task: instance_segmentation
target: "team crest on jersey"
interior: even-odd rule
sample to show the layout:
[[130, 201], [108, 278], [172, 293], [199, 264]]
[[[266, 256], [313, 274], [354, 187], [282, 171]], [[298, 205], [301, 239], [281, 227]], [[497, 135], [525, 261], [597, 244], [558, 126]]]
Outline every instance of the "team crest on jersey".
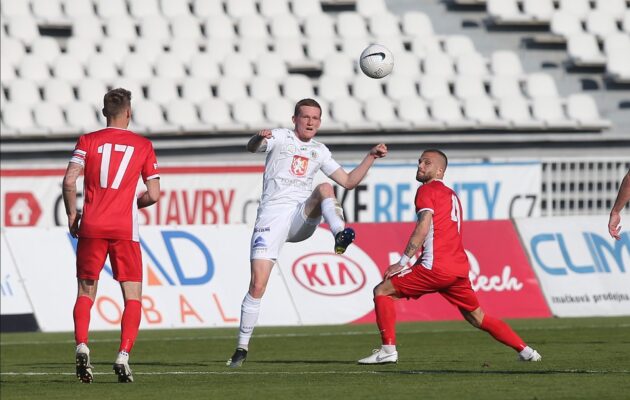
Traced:
[[304, 176], [306, 173], [308, 166], [309, 159], [308, 158], [297, 155], [295, 155], [292, 161], [290, 170], [293, 175], [298, 176]]

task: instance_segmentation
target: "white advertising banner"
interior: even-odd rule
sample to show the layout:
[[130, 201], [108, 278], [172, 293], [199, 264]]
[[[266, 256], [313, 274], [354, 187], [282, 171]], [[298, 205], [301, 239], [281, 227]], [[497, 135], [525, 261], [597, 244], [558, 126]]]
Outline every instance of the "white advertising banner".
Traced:
[[[228, 327], [238, 325], [241, 303], [249, 285], [249, 242], [252, 229], [244, 225], [229, 226], [161, 227], [145, 227], [141, 229], [144, 275], [142, 328]], [[260, 325], [334, 324], [350, 322], [369, 312], [372, 307], [371, 290], [380, 280], [380, 272], [372, 260], [358, 246], [353, 246], [342, 256], [331, 254], [334, 239], [328, 230], [318, 229], [309, 241], [308, 246], [287, 244], [279, 261], [280, 268], [274, 268], [264, 299], [259, 320]], [[42, 331], [68, 331], [73, 329], [72, 311], [76, 295], [75, 258], [76, 242], [68, 234], [66, 228], [6, 228], [6, 237], [32, 301], [36, 318]], [[119, 329], [123, 306], [119, 285], [112, 279], [109, 260], [101, 274], [97, 296], [92, 312], [91, 329], [112, 330]], [[37, 251], [33, 251], [33, 243], [38, 243]]]
[[[144, 225], [196, 225], [253, 224], [262, 188], [263, 166], [249, 165], [177, 167], [171, 166], [161, 168], [162, 199], [154, 206], [140, 211], [140, 223]], [[445, 182], [459, 194], [466, 220], [503, 219], [517, 217], [540, 217], [541, 166], [539, 162], [479, 163], [453, 163], [449, 165]], [[350, 191], [335, 185], [337, 196], [344, 209], [347, 222], [403, 222], [415, 220], [414, 197], [418, 184], [415, 179], [417, 167], [416, 163], [394, 163], [378, 160], [362, 183]], [[1, 227], [41, 227], [66, 226], [66, 220], [60, 186], [65, 169], [13, 170], [2, 169], [0, 191], [2, 200]], [[324, 182], [327, 178], [320, 172], [316, 182]], [[345, 164], [344, 168], [349, 172], [357, 164]], [[82, 181], [78, 182], [80, 206], [81, 201]]]
[[560, 317], [593, 316], [607, 315], [611, 316], [630, 315], [630, 230], [622, 231], [621, 240], [617, 241], [610, 237], [607, 231], [607, 216], [591, 216], [587, 217], [562, 217], [546, 219], [516, 219], [516, 225], [540, 283], [549, 306], [553, 314]]
[[7, 315], [32, 314], [33, 311], [23, 285], [22, 280], [15, 265], [13, 258], [5, 239], [4, 229], [0, 233], [0, 291], [1, 295], [0, 308], [0, 315]]

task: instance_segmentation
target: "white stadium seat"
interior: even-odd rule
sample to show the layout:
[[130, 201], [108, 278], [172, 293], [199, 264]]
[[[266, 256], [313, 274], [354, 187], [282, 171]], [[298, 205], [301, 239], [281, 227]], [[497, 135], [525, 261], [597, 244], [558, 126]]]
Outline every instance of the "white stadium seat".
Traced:
[[240, 37], [245, 38], [251, 37], [258, 38], [268, 38], [269, 36], [266, 19], [257, 14], [248, 14], [239, 18], [236, 25]]
[[95, 18], [95, 13], [94, 6], [92, 1], [78, 0], [63, 0], [63, 6], [64, 12], [66, 16], [72, 19], [89, 18]]
[[370, 98], [364, 102], [364, 112], [366, 120], [377, 124], [381, 129], [392, 130], [405, 130], [410, 128], [411, 124], [407, 121], [399, 119], [395, 110], [394, 103], [389, 99], [381, 95], [381, 96]]
[[488, 62], [485, 57], [478, 53], [473, 54], [467, 54], [460, 56], [455, 59], [455, 68], [458, 76], [479, 77], [481, 78], [489, 76], [488, 66]]
[[100, 50], [99, 52], [104, 55], [110, 58], [117, 66], [121, 66], [125, 60], [129, 55], [130, 50], [128, 44], [124, 41], [120, 39], [114, 38], [106, 38], [98, 44]]
[[247, 93], [247, 88], [246, 81], [240, 78], [234, 77], [225, 77], [218, 81], [217, 88], [217, 97], [222, 99], [231, 103], [232, 102], [238, 99], [245, 98], [249, 95]]
[[81, 37], [75, 36], [70, 38], [66, 41], [65, 48], [65, 55], [71, 55], [76, 59], [84, 65], [92, 54], [96, 53], [96, 47], [95, 42], [91, 39], [85, 39]]
[[426, 58], [428, 54], [437, 53], [442, 52], [441, 46], [439, 41], [437, 37], [433, 36], [416, 36], [411, 41], [411, 50], [418, 58], [422, 59]]
[[210, 38], [205, 42], [206, 53], [211, 54], [214, 59], [218, 61], [222, 61], [227, 55], [234, 52], [234, 46], [231, 41], [220, 38]]
[[64, 118], [62, 110], [59, 105], [45, 102], [36, 104], [33, 109], [33, 114], [36, 125], [44, 129], [48, 129], [52, 134], [65, 134], [70, 133], [70, 129], [67, 125]]
[[276, 38], [301, 38], [302, 35], [299, 24], [296, 18], [291, 14], [278, 14], [271, 17], [269, 23], [271, 35]]
[[446, 96], [431, 100], [431, 111], [433, 118], [443, 121], [447, 128], [456, 129], [468, 129], [474, 127], [476, 122], [468, 119], [464, 116], [459, 102], [454, 98], [450, 96]]
[[13, 81], [16, 77], [15, 67], [7, 62], [4, 58], [0, 57], [0, 79], [3, 85]]
[[445, 126], [443, 122], [432, 119], [430, 115], [429, 115], [427, 103], [421, 98], [415, 95], [413, 96], [400, 98], [398, 102], [398, 116], [404, 121], [411, 123], [413, 127], [420, 129], [441, 129]]
[[212, 97], [211, 81], [207, 78], [195, 76], [196, 77], [190, 77], [186, 79], [182, 82], [182, 97], [194, 103], [200, 103], [208, 98]]
[[445, 78], [441, 76], [429, 75], [423, 75], [420, 80], [419, 85], [420, 93], [423, 98], [427, 100], [431, 100], [442, 97], [446, 97], [450, 96], [449, 81]]
[[215, 15], [210, 15], [204, 22], [204, 30], [207, 38], [220, 38], [224, 40], [230, 40], [236, 38], [236, 33], [234, 28], [234, 24], [231, 18], [223, 14], [219, 14]]
[[187, 63], [191, 60], [193, 56], [200, 53], [200, 47], [199, 42], [195, 40], [191, 40], [183, 38], [175, 38], [168, 43], [168, 53], [172, 55], [182, 62]]
[[199, 20], [195, 17], [188, 15], [181, 15], [175, 17], [170, 21], [171, 27], [171, 31], [174, 38], [181, 38], [189, 40], [201, 40], [202, 38], [201, 26]]
[[72, 26], [73, 37], [68, 40], [72, 40], [76, 39], [83, 42], [92, 41], [92, 42], [99, 41], [104, 36], [102, 19], [95, 17], [83, 17], [74, 19]]
[[292, 0], [291, 4], [293, 13], [299, 18], [306, 20], [311, 19], [314, 15], [318, 15], [323, 13], [321, 2], [318, 0]]
[[31, 4], [34, 17], [40, 20], [44, 20], [48, 23], [56, 24], [54, 23], [63, 23], [64, 19], [61, 7], [61, 0], [31, 0]]
[[65, 105], [64, 109], [69, 126], [74, 128], [82, 132], [91, 132], [97, 130], [101, 127], [96, 115], [96, 109], [89, 103], [79, 101], [75, 101]]
[[358, 74], [354, 79], [352, 86], [352, 91], [353, 97], [364, 102], [368, 99], [373, 98], [379, 97], [379, 96], [383, 97], [384, 93], [382, 81], [377, 79], [372, 79], [362, 74]]
[[103, 81], [96, 79], [91, 79], [89, 78], [80, 80], [77, 85], [77, 91], [78, 99], [82, 102], [86, 102], [98, 107], [98, 109], [102, 108], [103, 104], [103, 97], [107, 90], [106, 86]]
[[575, 34], [583, 33], [584, 31], [579, 17], [571, 12], [562, 10], [560, 11], [556, 11], [553, 15], [550, 24], [550, 30], [553, 34], [565, 37], [568, 37]]
[[338, 98], [344, 98], [350, 96], [347, 79], [343, 77], [332, 75], [324, 75], [320, 77], [318, 84], [318, 95], [325, 100], [331, 102]]
[[127, 6], [125, 0], [92, 0], [95, 4], [98, 15], [102, 18], [108, 18], [118, 16], [128, 16]]
[[148, 61], [142, 57], [142, 55], [133, 53], [126, 57], [123, 62], [121, 70], [122, 76], [129, 79], [133, 79], [138, 80], [144, 82], [148, 80], [153, 76], [153, 72], [152, 67]]
[[369, 30], [372, 35], [376, 37], [383, 36], [400, 36], [401, 32], [400, 25], [400, 20], [396, 15], [386, 12], [382, 14], [377, 14], [369, 16], [368, 21]]
[[242, 79], [246, 79], [251, 78], [254, 74], [253, 65], [248, 58], [243, 55], [235, 53], [236, 54], [230, 54], [225, 57], [222, 63], [222, 72], [223, 76], [228, 77], [233, 77]]
[[146, 38], [142, 37], [144, 38], [140, 38], [133, 43], [134, 52], [132, 53], [142, 56], [144, 60], [151, 64], [155, 63], [159, 55], [163, 54], [164, 48], [160, 41], [154, 40], [150, 38]]
[[197, 110], [193, 104], [193, 103], [185, 99], [176, 99], [166, 105], [165, 110], [167, 121], [171, 124], [175, 125], [186, 131], [201, 131], [202, 129]]
[[147, 89], [147, 96], [150, 101], [163, 105], [168, 103], [178, 98], [178, 93], [177, 86], [175, 82], [171, 80], [160, 78], [155, 78], [148, 82]]
[[620, 51], [609, 54], [608, 59], [606, 66], [607, 74], [611, 77], [613, 81], [620, 83], [630, 83], [630, 54], [624, 51]]
[[430, 52], [423, 61], [423, 68], [424, 74], [434, 76], [439, 76], [447, 78], [454, 76], [455, 74], [453, 63], [451, 58], [447, 54], [439, 52]]
[[186, 72], [183, 64], [178, 57], [172, 54], [168, 53], [164, 53], [157, 58], [155, 62], [155, 73], [157, 77], [169, 79], [176, 79], [180, 80], [186, 77]]
[[17, 17], [26, 16], [31, 16], [31, 11], [29, 8], [30, 2], [26, 0], [3, 0], [1, 4], [2, 6], [2, 16], [6, 17], [9, 19]]
[[540, 129], [544, 127], [544, 122], [536, 120], [532, 117], [529, 104], [524, 98], [520, 97], [509, 98], [508, 96], [500, 100], [498, 107], [499, 114], [502, 119], [510, 122], [513, 128], [522, 129]]
[[261, 102], [264, 102], [272, 98], [282, 97], [281, 96], [279, 83], [274, 79], [268, 77], [262, 76], [257, 76], [251, 80], [249, 84], [249, 88], [250, 96], [255, 99]]
[[415, 97], [419, 96], [416, 86], [415, 81], [410, 81], [409, 77], [396, 76], [392, 76], [385, 81], [385, 86], [387, 95], [391, 98], [399, 101], [404, 98]]
[[334, 41], [330, 40], [322, 40], [316, 37], [307, 39], [306, 46], [306, 53], [309, 60], [321, 62], [322, 61], [337, 51]]
[[487, 97], [484, 81], [480, 79], [467, 76], [456, 76], [454, 83], [454, 95], [460, 99], [465, 100], [471, 98], [480, 98]]
[[300, 74], [292, 74], [282, 81], [283, 93], [286, 98], [293, 102], [296, 102], [303, 98], [310, 98], [314, 97], [314, 90], [312, 81], [304, 75]]
[[244, 16], [249, 15], [257, 14], [255, 0], [239, 0], [237, 1], [229, 1], [225, 2], [226, 10], [228, 15], [235, 18], [240, 18]]
[[34, 81], [25, 79], [15, 79], [8, 84], [8, 100], [12, 103], [30, 105], [35, 104], [41, 101], [39, 90]]
[[623, 33], [619, 32], [608, 36], [604, 39], [604, 49], [606, 54], [611, 54], [617, 52], [624, 52], [630, 55], [630, 35]]
[[232, 105], [233, 107], [233, 115], [235, 122], [246, 125], [248, 129], [255, 130], [263, 129], [269, 126], [268, 122], [265, 118], [262, 105], [258, 100], [249, 97], [245, 97], [234, 101]]
[[515, 98], [522, 98], [523, 94], [521, 89], [520, 82], [519, 78], [510, 76], [495, 75], [490, 78], [490, 95], [496, 99]]
[[314, 38], [326, 40], [335, 38], [335, 22], [333, 18], [327, 14], [322, 13], [320, 14], [316, 14], [306, 19], [303, 24], [304, 32], [305, 36], [309, 38]]
[[464, 113], [468, 119], [476, 121], [480, 128], [494, 129], [505, 128], [509, 127], [509, 122], [498, 118], [494, 104], [486, 95], [481, 97], [470, 97], [465, 100], [463, 105], [464, 109]]
[[[190, 10], [189, 6], [190, 2], [189, 0], [160, 0], [160, 6], [161, 14], [170, 19], [181, 15], [190, 15]], [[202, 15], [195, 14], [199, 17]]]
[[388, 12], [387, 6], [384, 0], [356, 0], [356, 9], [359, 14], [365, 17], [368, 17], [376, 15], [380, 15], [384, 14]]
[[420, 61], [414, 53], [410, 52], [403, 52], [401, 53], [394, 53], [394, 61], [395, 67], [392, 71], [391, 75], [404, 76], [414, 78], [420, 76], [421, 72]]
[[169, 28], [169, 21], [160, 15], [151, 15], [139, 20], [139, 29], [141, 37], [162, 43], [167, 41], [170, 39], [171, 35]]
[[266, 53], [259, 56], [256, 61], [256, 75], [266, 77], [276, 80], [282, 79], [288, 75], [288, 69], [286, 63], [281, 59], [270, 53]]
[[[192, 0], [192, 3], [194, 14], [195, 15], [200, 18], [206, 18], [212, 16], [217, 16], [219, 15], [224, 16], [223, 4], [223, 0]], [[165, 0], [163, 1], [171, 2], [171, 0]]]
[[354, 68], [356, 60], [348, 56], [341, 54], [334, 54], [327, 58], [323, 62], [323, 66], [322, 70], [324, 75], [335, 76], [346, 78], [352, 78], [355, 74]]
[[623, 31], [629, 34], [630, 34], [630, 10], [627, 10], [623, 15], [622, 19], [621, 20], [621, 24]]
[[2, 65], [8, 65], [17, 66], [22, 58], [25, 54], [25, 49], [23, 44], [19, 40], [9, 37], [2, 38], [2, 44], [0, 47], [0, 58], [7, 63]]
[[581, 127], [587, 128], [600, 129], [610, 128], [611, 124], [610, 121], [601, 118], [595, 102], [593, 98], [586, 94], [573, 94], [568, 96], [567, 101], [567, 113], [570, 118], [577, 121]]
[[523, 69], [519, 57], [515, 52], [507, 50], [499, 50], [494, 52], [491, 54], [490, 63], [491, 69], [494, 75], [519, 76], [523, 75]]
[[27, 79], [32, 80], [36, 82], [42, 82], [50, 78], [50, 74], [48, 65], [46, 64], [45, 60], [36, 55], [32, 54], [28, 54], [23, 57], [18, 67], [19, 74], [22, 79]]
[[29, 15], [16, 15], [6, 22], [7, 32], [10, 37], [20, 40], [27, 44], [39, 37], [39, 31], [35, 20]]
[[626, 0], [595, 0], [595, 10], [603, 12], [608, 14], [616, 18], [617, 18], [625, 12], [627, 12], [628, 8], [629, 8], [625, 1]]
[[69, 83], [65, 81], [57, 79], [50, 79], [44, 83], [43, 88], [44, 99], [46, 102], [58, 105], [63, 105], [71, 103], [75, 100], [73, 89]]
[[606, 57], [600, 50], [597, 40], [594, 35], [586, 33], [579, 33], [568, 36], [567, 51], [572, 63], [577, 66], [602, 66], [606, 64]]
[[289, 0], [259, 0], [260, 13], [267, 18], [271, 18], [280, 15], [285, 15], [290, 13]]
[[552, 0], [523, 0], [523, 7], [524, 11], [528, 16], [532, 17], [533, 22], [549, 22], [554, 12], [554, 6]]
[[554, 97], [558, 97], [559, 95], [553, 77], [548, 74], [544, 73], [532, 73], [527, 76], [526, 79], [525, 85], [527, 93], [531, 98]]
[[559, 0], [559, 5], [558, 10], [564, 12], [568, 13], [580, 19], [585, 19], [588, 14], [591, 10], [590, 5], [590, 0]]
[[291, 119], [294, 109], [294, 103], [283, 97], [276, 97], [266, 100], [264, 106], [266, 118], [270, 123], [276, 126], [288, 128], [292, 128], [293, 126]]
[[200, 53], [195, 55], [191, 58], [189, 71], [191, 77], [197, 77], [206, 79], [212, 81], [216, 81], [221, 76], [218, 61], [214, 57], [207, 53]]
[[[347, 37], [342, 39], [341, 40], [341, 51], [337, 53], [353, 60], [353, 64], [356, 64], [359, 56], [366, 47], [366, 39], [359, 37]], [[334, 54], [331, 58], [332, 57], [336, 57]]]
[[137, 19], [143, 18], [152, 15], [161, 15], [160, 7], [157, 0], [142, 0], [140, 1], [129, 1], [129, 6], [130, 14]]
[[[597, 10], [589, 13], [586, 19], [586, 30], [591, 33], [596, 35], [601, 38], [603, 38], [611, 34], [618, 32], [616, 21], [617, 17], [612, 15], [605, 11], [597, 11]], [[621, 13], [617, 15], [621, 17]]]
[[115, 16], [109, 18], [105, 23], [105, 30], [108, 37], [121, 39], [129, 43], [134, 42], [137, 38], [136, 20], [128, 17], [120, 16]]
[[36, 126], [31, 108], [29, 105], [28, 105], [9, 102], [4, 105], [2, 112], [2, 118], [5, 126], [9, 128], [17, 131], [21, 134], [31, 134], [39, 136], [45, 135], [48, 130], [44, 128], [40, 128]]
[[521, 12], [518, 6], [517, 0], [487, 0], [486, 7], [489, 14], [493, 21], [498, 24], [515, 24], [528, 23], [531, 21], [531, 17]]
[[369, 37], [365, 19], [358, 13], [350, 11], [342, 11], [337, 15], [336, 24], [336, 31], [341, 39], [350, 37], [367, 38]]
[[158, 104], [150, 101], [136, 101], [133, 105], [133, 110], [132, 117], [133, 121], [139, 128], [147, 130], [152, 133], [171, 133], [176, 130], [176, 126], [170, 124], [165, 120], [163, 111]]
[[434, 32], [432, 23], [429, 17], [425, 14], [421, 12], [415, 11], [408, 11], [403, 14], [402, 19], [402, 29], [403, 33], [412, 37], [426, 37], [433, 36]]
[[205, 124], [212, 126], [214, 130], [223, 131], [241, 131], [245, 129], [245, 125], [237, 123], [233, 121], [228, 103], [221, 98], [211, 98], [206, 100], [199, 105], [201, 121]]
[[354, 98], [349, 96], [344, 97], [339, 97], [332, 101], [330, 106], [331, 114], [335, 121], [343, 123], [350, 130], [375, 130], [379, 128], [377, 124], [367, 121], [363, 113], [362, 106], [360, 102]]
[[237, 42], [237, 52], [242, 55], [243, 55], [249, 60], [253, 62], [258, 59], [261, 55], [266, 54], [270, 52], [270, 42], [267, 38], [250, 37], [246, 37], [248, 38], [243, 38]]
[[474, 44], [471, 39], [467, 36], [461, 35], [448, 35], [444, 40], [444, 47], [446, 52], [450, 57], [455, 58], [472, 54], [477, 54]]
[[563, 129], [573, 128], [577, 126], [577, 122], [566, 117], [561, 100], [557, 97], [541, 97], [534, 100], [532, 104], [532, 111], [535, 118], [544, 122], [548, 128]]

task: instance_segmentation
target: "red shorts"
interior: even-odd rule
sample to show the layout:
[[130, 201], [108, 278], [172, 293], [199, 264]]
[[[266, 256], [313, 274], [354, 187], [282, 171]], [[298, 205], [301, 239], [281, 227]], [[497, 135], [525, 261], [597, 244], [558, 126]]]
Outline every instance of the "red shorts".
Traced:
[[410, 271], [406, 271], [391, 278], [391, 281], [399, 297], [412, 298], [416, 299], [426, 294], [438, 292], [450, 303], [458, 307], [467, 311], [473, 311], [479, 307], [479, 302], [468, 277], [460, 277], [443, 274], [424, 268], [421, 264], [413, 267]]
[[77, 278], [89, 280], [98, 280], [101, 271], [104, 266], [107, 256], [109, 254], [114, 279], [121, 282], [128, 281], [132, 281], [141, 282], [143, 274], [141, 252], [139, 243], [131, 240], [123, 240], [92, 238], [79, 238], [77, 248]]

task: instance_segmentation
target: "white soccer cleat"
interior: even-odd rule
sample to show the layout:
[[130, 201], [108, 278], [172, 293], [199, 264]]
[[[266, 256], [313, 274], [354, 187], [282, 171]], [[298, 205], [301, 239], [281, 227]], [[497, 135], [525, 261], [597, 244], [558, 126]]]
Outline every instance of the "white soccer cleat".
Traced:
[[130, 368], [128, 362], [129, 358], [129, 354], [121, 350], [118, 355], [113, 366], [114, 371], [118, 377], [118, 383], [129, 383], [133, 382], [132, 370]]
[[374, 349], [373, 354], [365, 358], [358, 360], [358, 364], [384, 364], [397, 363], [398, 359], [398, 354], [397, 350], [392, 353], [387, 353], [382, 349]]
[[80, 343], [82, 344], [77, 345], [75, 353], [76, 373], [77, 378], [84, 383], [92, 383], [93, 379], [93, 375], [92, 368], [90, 361], [90, 354], [88, 346], [84, 343]]
[[524, 349], [524, 350], [520, 352], [518, 357], [519, 361], [533, 362], [537, 362], [542, 360], [542, 356], [535, 350], [529, 347], [529, 346]]

